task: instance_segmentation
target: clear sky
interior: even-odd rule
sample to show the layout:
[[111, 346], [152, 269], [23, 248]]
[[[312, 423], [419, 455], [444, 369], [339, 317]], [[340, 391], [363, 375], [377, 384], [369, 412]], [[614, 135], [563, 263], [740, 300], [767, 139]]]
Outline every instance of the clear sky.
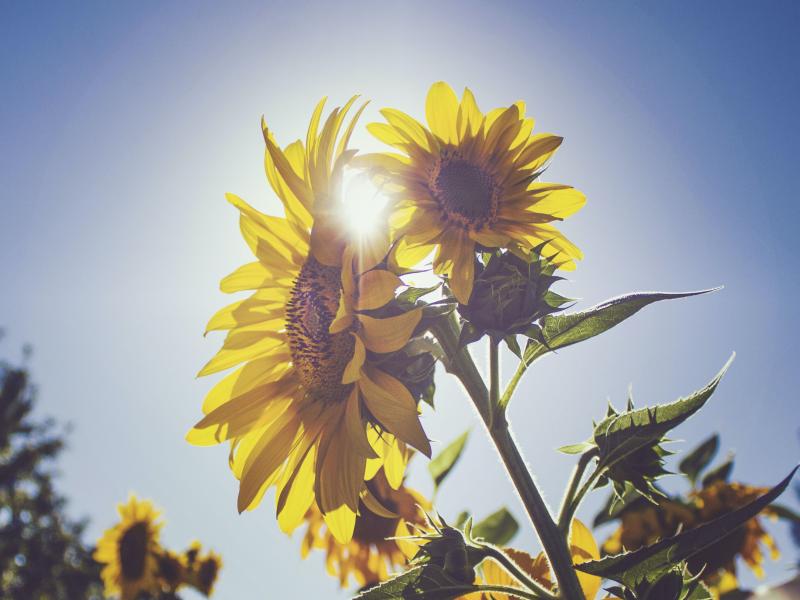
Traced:
[[[25, 341], [36, 348], [31, 363], [40, 391], [40, 411], [75, 425], [60, 481], [74, 515], [90, 515], [92, 539], [115, 519], [114, 505], [133, 491], [153, 499], [166, 513], [165, 541], [180, 548], [195, 537], [221, 552], [226, 560], [216, 596], [222, 599], [344, 597], [323, 571], [322, 556], [299, 560], [299, 534], [288, 540], [277, 528], [269, 498], [260, 510], [240, 516], [235, 512], [236, 484], [226, 465], [227, 448], [192, 448], [182, 438], [200, 414], [201, 398], [213, 382], [193, 377], [221, 342], [201, 335], [208, 316], [230, 300], [218, 291], [218, 280], [249, 258], [224, 192], [235, 192], [269, 213], [280, 210], [262, 175], [263, 145], [258, 124], [263, 113], [284, 144], [303, 135], [311, 109], [323, 94], [339, 104], [356, 91], [373, 100], [366, 121], [388, 104], [422, 117], [426, 89], [437, 79], [472, 88], [483, 109], [525, 99], [541, 130], [566, 136], [547, 177], [583, 189], [589, 203], [562, 227], [587, 255], [560, 290], [587, 306], [622, 292], [658, 289], [676, 291], [726, 285], [715, 295], [651, 307], [607, 335], [549, 357], [530, 370], [511, 409], [513, 425], [549, 502], [557, 503], [573, 460], [553, 448], [585, 439], [609, 397], [620, 405], [631, 382], [640, 403], [666, 402], [702, 386], [736, 349], [738, 357], [710, 405], [674, 434], [686, 449], [711, 429], [721, 432], [723, 452], [737, 452], [736, 478], [758, 485], [776, 484], [800, 457], [797, 357], [798, 240], [797, 165], [800, 4], [793, 2], [550, 3], [458, 1], [437, 2], [212, 2], [46, 3], [5, 2], [0, 21], [1, 324], [7, 331], [0, 353], [13, 357]], [[474, 435], [462, 465], [440, 491], [440, 512], [450, 516], [469, 506], [479, 517], [504, 504], [522, 514], [488, 442]], [[458, 387], [440, 372], [439, 413], [424, 415], [429, 436], [446, 442], [476, 421]], [[782, 525], [771, 527], [785, 553], [767, 568], [770, 579], [785, 578], [797, 556]], [[420, 460], [410, 481], [428, 493], [431, 489]], [[379, 147], [362, 131], [354, 143], [365, 150]], [[581, 514], [588, 520], [605, 494], [600, 492]], [[526, 532], [516, 543], [535, 551], [535, 538]]]

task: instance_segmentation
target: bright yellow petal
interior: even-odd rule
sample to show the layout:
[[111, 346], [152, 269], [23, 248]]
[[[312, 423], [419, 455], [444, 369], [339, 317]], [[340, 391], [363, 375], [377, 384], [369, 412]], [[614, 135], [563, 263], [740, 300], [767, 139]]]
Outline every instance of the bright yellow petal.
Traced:
[[342, 384], [349, 384], [358, 380], [361, 375], [361, 370], [366, 358], [366, 352], [364, 344], [359, 336], [354, 333], [350, 333], [354, 340], [353, 356], [345, 368], [342, 378]]
[[372, 414], [384, 428], [408, 444], [412, 446], [427, 456], [431, 453], [430, 443], [421, 426], [416, 403], [407, 389], [401, 382], [392, 376], [376, 368], [366, 367], [364, 371], [364, 376], [359, 380], [358, 385], [362, 391], [365, 403]]
[[440, 81], [432, 85], [428, 93], [426, 101], [426, 117], [431, 131], [437, 136], [446, 142], [455, 144], [458, 138], [457, 127], [458, 100], [454, 91], [447, 83]]
[[394, 317], [379, 319], [365, 315], [357, 315], [362, 327], [359, 333], [367, 349], [379, 353], [387, 353], [399, 350], [408, 342], [414, 330], [421, 320], [422, 314], [421, 309], [417, 308]]
[[[600, 559], [600, 553], [596, 542], [591, 532], [582, 522], [577, 519], [573, 519], [571, 526], [569, 539], [571, 555], [575, 564], [580, 564], [587, 561]], [[586, 600], [593, 600], [599, 591], [601, 584], [602, 578], [577, 571], [577, 576]]]
[[344, 504], [338, 508], [328, 512], [323, 515], [327, 527], [338, 543], [343, 544], [347, 544], [352, 538], [355, 525], [356, 513]]
[[287, 410], [266, 429], [257, 445], [246, 461], [243, 470], [237, 502], [239, 512], [255, 507], [254, 501], [265, 484], [275, 473], [278, 468], [287, 458], [291, 450], [291, 443], [295, 436], [299, 427], [299, 422], [294, 411]]
[[356, 306], [356, 310], [373, 310], [382, 307], [394, 298], [394, 292], [402, 283], [398, 276], [386, 270], [374, 270], [366, 273], [359, 278], [359, 291]]

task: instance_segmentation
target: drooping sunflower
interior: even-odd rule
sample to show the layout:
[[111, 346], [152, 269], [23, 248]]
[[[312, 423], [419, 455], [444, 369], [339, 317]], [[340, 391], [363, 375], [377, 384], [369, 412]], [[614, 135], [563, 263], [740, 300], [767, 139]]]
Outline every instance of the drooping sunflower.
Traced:
[[417, 552], [417, 545], [398, 539], [410, 535], [409, 525], [421, 526], [425, 524], [424, 510], [430, 510], [430, 502], [417, 491], [402, 485], [395, 489], [388, 482], [385, 471], [381, 469], [367, 484], [368, 493], [362, 497], [352, 539], [346, 544], [339, 543], [324, 526], [324, 521], [318, 509], [313, 505], [304, 518], [308, 525], [302, 541], [301, 554], [305, 558], [313, 548], [324, 550], [326, 554], [326, 567], [330, 575], [338, 578], [342, 587], [347, 587], [351, 574], [359, 587], [368, 586], [387, 579], [391, 571], [405, 564]]
[[159, 538], [160, 530], [159, 513], [150, 501], [139, 500], [132, 494], [127, 503], [117, 506], [121, 522], [106, 531], [98, 542], [93, 556], [96, 561], [104, 565], [102, 572], [106, 596], [117, 596], [122, 600], [133, 600], [142, 592], [154, 592], [160, 590], [160, 584], [158, 580], [158, 557], [160, 553]]
[[372, 135], [402, 152], [366, 155], [359, 158], [361, 164], [388, 175], [386, 188], [396, 199], [392, 220], [397, 236], [402, 238], [396, 249], [397, 260], [402, 265], [413, 265], [435, 248], [434, 267], [436, 273], [448, 276], [452, 292], [462, 304], [467, 304], [473, 287], [476, 245], [487, 248], [509, 248], [519, 253], [541, 246], [542, 254], [554, 257], [563, 269], [574, 269], [574, 260], [582, 257], [581, 251], [549, 223], [562, 220], [579, 210], [585, 204], [585, 195], [568, 185], [541, 182], [537, 179], [562, 141], [561, 137], [545, 133], [532, 135], [534, 120], [525, 116], [525, 104], [520, 102], [482, 114], [471, 91], [466, 88], [460, 103], [451, 87], [442, 81], [431, 86], [426, 103], [427, 128], [410, 116], [398, 110], [386, 108], [381, 111], [388, 123], [370, 123], [368, 128]]
[[184, 576], [184, 582], [196, 589], [207, 597], [212, 595], [214, 586], [218, 576], [219, 572], [222, 568], [222, 559], [220, 555], [210, 550], [206, 553], [202, 555], [200, 543], [195, 541], [183, 555], [183, 561], [185, 565]]
[[[604, 554], [616, 554], [641, 548], [673, 535], [679, 530], [692, 529], [739, 508], [766, 493], [770, 489], [718, 480], [690, 494], [685, 501], [664, 498], [659, 500], [657, 506], [641, 498], [624, 508], [620, 515], [621, 525], [603, 545]], [[774, 560], [780, 555], [772, 537], [764, 530], [758, 517], [754, 517], [729, 535], [691, 558], [687, 563], [691, 573], [702, 573], [703, 581], [717, 594], [738, 588], [736, 558], [740, 556], [759, 578], [763, 575], [764, 554], [761, 546], [767, 546]], [[765, 509], [764, 514], [770, 514], [770, 509]]]
[[371, 243], [348, 238], [342, 216], [342, 173], [356, 152], [346, 146], [362, 107], [344, 128], [354, 97], [341, 109], [334, 109], [320, 128], [324, 99], [313, 113], [305, 144], [298, 140], [281, 150], [264, 123], [265, 167], [269, 183], [284, 205], [286, 218], [265, 215], [230, 193], [226, 198], [239, 209], [242, 234], [257, 260], [242, 267], [221, 281], [222, 292], [254, 291], [248, 298], [225, 307], [212, 317], [207, 330], [228, 330], [223, 347], [199, 373], [204, 376], [244, 364], [213, 387], [203, 405], [204, 416], [186, 437], [199, 446], [231, 441], [230, 464], [240, 483], [238, 503], [239, 512], [256, 506], [267, 488], [275, 486], [279, 525], [289, 533], [300, 523], [314, 500], [335, 538], [344, 544], [351, 539], [364, 483], [383, 465], [393, 471], [390, 481], [400, 484], [408, 444], [430, 456], [430, 446], [419, 421], [417, 404], [401, 381], [375, 366], [373, 357], [397, 351], [407, 343], [421, 317], [420, 308], [378, 319], [373, 312], [389, 302], [402, 281], [385, 267], [389, 241], [384, 236]]

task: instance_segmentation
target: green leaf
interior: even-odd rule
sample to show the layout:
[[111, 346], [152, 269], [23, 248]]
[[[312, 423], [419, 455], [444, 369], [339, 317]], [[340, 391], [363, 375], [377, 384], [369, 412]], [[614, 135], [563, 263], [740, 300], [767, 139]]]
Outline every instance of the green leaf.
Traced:
[[543, 340], [530, 339], [524, 353], [524, 362], [529, 365], [548, 352], [589, 339], [610, 329], [633, 315], [644, 307], [657, 301], [689, 297], [712, 292], [719, 288], [683, 293], [635, 293], [609, 300], [585, 311], [568, 314], [548, 315], [541, 320]]
[[592, 442], [586, 441], [588, 442], [583, 442], [565, 446], [563, 446], [557, 449], [560, 452], [567, 454], [581, 454], [595, 447], [595, 444]]
[[522, 351], [520, 347], [515, 334], [510, 334], [505, 337], [504, 340], [506, 344], [510, 351], [516, 355], [521, 361], [522, 357]]
[[609, 469], [641, 449], [659, 443], [664, 434], [686, 420], [700, 409], [712, 395], [736, 355], [732, 355], [715, 378], [703, 388], [686, 397], [665, 405], [625, 411], [618, 414], [611, 414], [596, 425], [593, 439], [600, 451], [598, 469], [604, 468]]
[[587, 562], [575, 566], [580, 571], [619, 582], [634, 589], [641, 581], [654, 581], [669, 570], [676, 564], [687, 559], [729, 535], [774, 501], [787, 487], [798, 468], [796, 466], [787, 477], [762, 496], [740, 508], [700, 526], [636, 551], [607, 557], [600, 560]]
[[423, 296], [436, 290], [441, 287], [441, 283], [439, 283], [430, 287], [423, 288], [409, 287], [407, 288], [397, 296], [397, 301], [403, 303], [411, 304], [411, 305], [415, 304], [417, 300]]
[[724, 462], [706, 473], [701, 482], [702, 487], [707, 487], [716, 481], [728, 481], [734, 466], [734, 460], [731, 454]]
[[719, 438], [718, 434], [714, 434], [687, 455], [679, 464], [679, 470], [687, 476], [693, 485], [694, 485], [700, 473], [707, 467], [717, 454], [719, 447]]
[[422, 600], [452, 600], [464, 594], [477, 590], [477, 586], [461, 583], [449, 576], [442, 568], [432, 564], [427, 564], [414, 567], [407, 571], [359, 594], [354, 598], [362, 600], [405, 600], [409, 599]]
[[439, 487], [442, 482], [449, 474], [459, 459], [464, 449], [471, 430], [467, 430], [453, 441], [430, 461], [428, 465], [428, 469], [434, 481], [435, 487]]
[[505, 506], [472, 526], [472, 535], [476, 538], [482, 538], [487, 542], [495, 545], [502, 546], [508, 543], [516, 534], [519, 528], [519, 524]]

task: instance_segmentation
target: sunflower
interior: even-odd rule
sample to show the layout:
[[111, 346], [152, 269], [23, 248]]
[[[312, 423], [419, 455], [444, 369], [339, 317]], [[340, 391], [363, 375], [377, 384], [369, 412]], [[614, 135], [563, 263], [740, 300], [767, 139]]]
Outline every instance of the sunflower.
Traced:
[[[632, 551], [655, 543], [659, 540], [673, 535], [680, 529], [689, 530], [729, 513], [753, 501], [767, 492], [767, 488], [717, 480], [701, 489], [691, 493], [685, 503], [669, 499], [660, 499], [657, 506], [643, 499], [637, 500], [621, 512], [621, 525], [603, 545], [604, 554], [618, 554], [624, 551]], [[738, 584], [736, 576], [736, 557], [740, 556], [759, 578], [763, 575], [764, 555], [762, 545], [768, 548], [774, 560], [780, 555], [772, 537], [764, 530], [758, 517], [754, 517], [729, 535], [691, 558], [688, 562], [689, 570], [693, 573], [702, 573], [703, 581], [717, 594], [736, 588]], [[770, 514], [770, 509], [765, 509], [764, 514]]]
[[579, 210], [585, 202], [585, 195], [570, 186], [536, 181], [562, 141], [561, 137], [546, 133], [532, 135], [534, 119], [525, 117], [525, 104], [520, 102], [482, 114], [471, 91], [466, 88], [460, 103], [452, 89], [443, 81], [431, 86], [426, 103], [427, 128], [405, 113], [389, 108], [380, 111], [388, 123], [370, 123], [368, 128], [372, 135], [402, 152], [366, 155], [359, 158], [359, 163], [387, 176], [386, 188], [395, 199], [392, 224], [401, 240], [396, 249], [398, 264], [410, 266], [426, 256], [435, 248], [434, 268], [437, 273], [447, 276], [453, 293], [462, 304], [468, 304], [473, 285], [476, 244], [480, 248], [509, 248], [521, 255], [534, 248], [554, 257], [563, 269], [573, 269], [582, 252], [549, 223], [564, 219]]
[[[538, 583], [549, 589], [555, 587], [547, 558], [543, 552], [535, 557], [523, 551], [507, 547], [504, 552], [527, 574]], [[598, 546], [590, 530], [578, 520], [574, 519], [569, 536], [570, 553], [575, 564], [600, 558]], [[480, 566], [481, 578], [477, 583], [489, 585], [501, 585], [511, 587], [521, 586], [495, 559], [486, 559]], [[593, 600], [600, 589], [601, 578], [577, 571], [577, 577], [586, 600]], [[493, 592], [488, 594], [478, 592], [464, 596], [463, 600], [513, 600], [506, 594]]]
[[192, 586], [206, 596], [211, 596], [213, 592], [213, 588], [222, 567], [222, 560], [221, 556], [211, 550], [201, 555], [201, 545], [197, 542], [193, 542], [191, 546], [187, 549], [182, 558], [185, 566], [184, 575], [184, 582]]
[[390, 484], [382, 468], [367, 484], [368, 493], [362, 498], [352, 538], [347, 544], [341, 544], [326, 530], [322, 516], [317, 508], [313, 506], [304, 517], [308, 525], [302, 541], [301, 552], [304, 559], [313, 548], [326, 551], [326, 566], [330, 575], [339, 579], [341, 587], [347, 587], [351, 574], [359, 587], [370, 586], [387, 579], [391, 571], [407, 562], [415, 553], [417, 548], [414, 544], [398, 539], [410, 535], [409, 525], [421, 526], [425, 524], [424, 510], [430, 509], [430, 502], [418, 492], [401, 484], [396, 490]]
[[157, 556], [158, 572], [158, 579], [163, 584], [163, 588], [172, 594], [185, 583], [186, 577], [186, 564], [185, 557], [169, 550], [164, 550]]
[[158, 522], [159, 516], [152, 503], [146, 500], [139, 500], [132, 494], [127, 503], [118, 505], [118, 512], [121, 519], [119, 523], [106, 531], [99, 541], [93, 556], [97, 562], [104, 565], [102, 572], [106, 596], [119, 596], [121, 600], [133, 600], [142, 592], [148, 593], [160, 590], [160, 584], [157, 578], [159, 569], [157, 558], [161, 552], [158, 539], [162, 523]]
[[346, 147], [362, 106], [341, 132], [355, 96], [341, 109], [334, 109], [319, 130], [324, 99], [313, 113], [305, 144], [299, 140], [281, 150], [263, 122], [266, 173], [269, 183], [284, 205], [286, 218], [265, 215], [230, 193], [226, 198], [240, 211], [241, 232], [257, 260], [243, 266], [221, 281], [222, 292], [254, 291], [248, 298], [225, 307], [212, 317], [207, 330], [229, 330], [222, 348], [199, 373], [204, 376], [244, 364], [213, 387], [203, 405], [204, 416], [186, 437], [199, 446], [231, 441], [230, 464], [239, 482], [238, 511], [255, 508], [267, 488], [275, 486], [279, 525], [291, 533], [315, 501], [333, 535], [342, 543], [351, 540], [364, 484], [383, 464], [392, 471], [390, 481], [399, 486], [407, 454], [406, 443], [430, 456], [430, 446], [419, 421], [418, 405], [401, 381], [374, 365], [375, 357], [404, 348], [421, 318], [420, 308], [378, 319], [374, 311], [392, 300], [401, 279], [385, 267], [388, 239], [348, 239], [342, 220], [342, 173], [356, 152]]

